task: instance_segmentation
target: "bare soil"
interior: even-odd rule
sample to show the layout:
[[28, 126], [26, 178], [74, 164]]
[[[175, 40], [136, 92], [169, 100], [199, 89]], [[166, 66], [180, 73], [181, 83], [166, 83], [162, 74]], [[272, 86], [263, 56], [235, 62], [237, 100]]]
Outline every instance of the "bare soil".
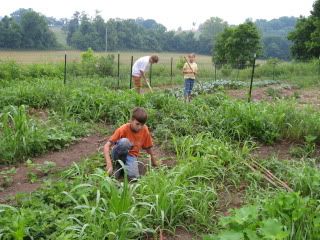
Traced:
[[226, 216], [229, 215], [229, 210], [235, 208], [240, 208], [245, 202], [245, 193], [246, 185], [247, 184], [243, 183], [237, 188], [232, 187], [230, 188], [225, 188], [219, 191], [218, 192], [217, 214], [222, 215]]
[[[56, 166], [50, 173], [56, 172], [65, 168], [73, 164], [73, 162], [78, 162], [87, 157], [96, 153], [100, 145], [100, 141], [103, 137], [99, 134], [95, 134], [81, 139], [79, 140], [68, 148], [57, 152], [51, 152], [41, 156], [32, 159], [34, 164], [42, 164], [46, 161], [54, 162]], [[41, 181], [37, 181], [32, 184], [28, 178], [28, 174], [30, 174], [30, 167], [28, 167], [26, 163], [14, 166], [17, 172], [12, 176], [12, 183], [6, 188], [0, 192], [0, 202], [3, 202], [11, 196], [13, 196], [19, 193], [27, 193], [37, 190], [41, 185]], [[0, 166], [0, 171], [4, 171], [13, 167], [13, 166], [8, 167]], [[39, 180], [43, 180], [44, 175], [38, 172], [35, 173], [39, 176]]]
[[163, 240], [195, 240], [200, 239], [200, 238], [193, 234], [182, 228], [177, 228], [173, 237], [172, 234], [164, 233], [163, 236]]
[[[251, 101], [272, 101], [276, 98], [297, 98], [298, 102], [303, 105], [306, 104], [310, 104], [316, 107], [320, 108], [320, 100], [319, 89], [298, 89], [290, 87], [282, 87], [278, 85], [271, 86], [259, 88], [254, 88], [252, 91]], [[227, 95], [239, 99], [248, 100], [248, 89], [232, 89], [226, 91]]]
[[48, 109], [38, 109], [30, 107], [28, 110], [28, 114], [32, 117], [39, 119], [45, 122], [46, 121], [48, 120], [49, 112], [48, 114]]
[[258, 159], [267, 159], [273, 156], [279, 158], [277, 159], [284, 160], [291, 159], [290, 150], [291, 147], [296, 146], [296, 145], [297, 144], [286, 141], [282, 141], [271, 145], [265, 145], [259, 144], [255, 150], [253, 152], [253, 156]]
[[[95, 134], [79, 140], [67, 148], [57, 152], [51, 152], [32, 159], [32, 163], [36, 165], [42, 165], [46, 162], [54, 162], [56, 166], [50, 170], [50, 174], [60, 171], [70, 166], [75, 162], [79, 162], [84, 159], [93, 155], [106, 143], [106, 137], [104, 137], [100, 134]], [[14, 196], [18, 193], [29, 193], [34, 191], [41, 187], [41, 182], [48, 176], [42, 172], [33, 168], [28, 167], [26, 163], [18, 164], [14, 166], [0, 166], [0, 171], [6, 171], [14, 167], [16, 170], [15, 174], [10, 175], [11, 179], [10, 184], [4, 188], [4, 179], [0, 179], [0, 185], [3, 189], [0, 192], [0, 202], [6, 202], [12, 196]], [[160, 161], [162, 165], [165, 165], [170, 168], [176, 165], [175, 154], [164, 151], [164, 150], [155, 143], [154, 151], [156, 159]], [[140, 163], [139, 166], [140, 175], [145, 175], [150, 165], [149, 155], [143, 154], [139, 158]], [[35, 174], [38, 180], [32, 183], [28, 177], [31, 173]]]
[[[291, 142], [284, 140], [271, 145], [267, 145], [259, 144], [252, 154], [257, 159], [267, 159], [271, 157], [275, 157], [280, 160], [286, 160], [295, 159], [290, 152], [291, 149], [295, 147], [302, 146], [304, 146], [303, 145], [299, 143]], [[315, 158], [320, 158], [320, 146], [316, 144], [315, 148], [315, 152], [311, 156]]]
[[158, 236], [145, 236], [144, 240], [195, 240], [202, 239], [196, 235], [189, 232], [185, 229], [181, 227], [178, 227], [174, 233], [171, 233], [167, 231], [161, 231], [161, 234], [160, 231], [156, 234]]

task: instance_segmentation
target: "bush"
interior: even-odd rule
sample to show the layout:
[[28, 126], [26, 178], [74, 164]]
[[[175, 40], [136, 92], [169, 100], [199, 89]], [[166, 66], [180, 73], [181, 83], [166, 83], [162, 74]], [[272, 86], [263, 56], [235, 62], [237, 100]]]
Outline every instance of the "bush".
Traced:
[[106, 57], [102, 56], [97, 59], [97, 63], [96, 66], [97, 70], [97, 74], [101, 76], [112, 76], [114, 72], [114, 55], [107, 55]]

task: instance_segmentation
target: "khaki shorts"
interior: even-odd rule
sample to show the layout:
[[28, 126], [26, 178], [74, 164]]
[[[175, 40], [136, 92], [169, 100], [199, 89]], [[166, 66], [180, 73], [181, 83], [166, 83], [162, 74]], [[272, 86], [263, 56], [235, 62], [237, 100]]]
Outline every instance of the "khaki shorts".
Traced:
[[133, 82], [135, 87], [137, 88], [141, 88], [142, 86], [141, 77], [136, 76], [132, 76]]

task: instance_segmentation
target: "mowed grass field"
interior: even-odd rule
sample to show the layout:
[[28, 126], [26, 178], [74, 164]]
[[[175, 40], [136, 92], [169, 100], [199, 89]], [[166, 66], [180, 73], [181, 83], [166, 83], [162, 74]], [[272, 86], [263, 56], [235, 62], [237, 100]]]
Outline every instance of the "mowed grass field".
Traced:
[[[81, 59], [81, 55], [82, 51], [76, 50], [71, 50], [63, 51], [58, 51], [0, 51], [0, 60], [5, 61], [12, 60], [18, 63], [28, 64], [37, 63], [54, 63], [63, 62], [65, 54], [66, 52], [68, 61], [74, 61], [79, 62]], [[118, 53], [120, 54], [120, 64], [129, 64], [131, 60], [131, 56], [133, 56], [134, 60], [142, 56], [150, 55], [155, 54], [159, 56], [159, 63], [170, 63], [172, 57], [175, 63], [180, 57], [187, 56], [188, 53], [181, 53], [163, 52], [159, 53], [151, 52], [147, 52], [125, 51], [127, 52], [95, 52], [96, 54], [101, 56], [109, 54], [115, 55], [115, 60], [117, 60]], [[197, 62], [201, 64], [212, 64], [211, 56], [201, 55], [197, 55]]]

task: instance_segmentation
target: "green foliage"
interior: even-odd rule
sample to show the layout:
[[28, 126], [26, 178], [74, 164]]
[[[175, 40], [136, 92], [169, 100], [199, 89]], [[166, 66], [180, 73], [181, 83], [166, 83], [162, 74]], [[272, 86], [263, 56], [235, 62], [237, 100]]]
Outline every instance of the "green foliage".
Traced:
[[320, 23], [319, 7], [320, 1], [318, 0], [313, 3], [313, 10], [311, 16], [307, 17], [301, 17], [298, 21], [296, 25], [295, 30], [289, 34], [288, 38], [293, 42], [292, 50], [292, 54], [295, 59], [306, 60], [319, 57], [320, 47], [319, 41], [320, 37], [320, 26], [319, 21]]
[[45, 123], [49, 126], [45, 126], [44, 123], [40, 124], [30, 117], [27, 112], [27, 108], [23, 105], [19, 107], [11, 106], [4, 109], [0, 115], [0, 162], [6, 164], [25, 160], [30, 156], [34, 156], [49, 150], [56, 149], [60, 149], [67, 144], [75, 140], [75, 136], [80, 136], [86, 133], [85, 127], [80, 127], [79, 123], [73, 122], [71, 120], [63, 122], [65, 123], [60, 122], [60, 125], [50, 126], [50, 123]]
[[23, 47], [23, 38], [22, 34], [21, 27], [15, 20], [6, 16], [0, 20], [0, 48], [4, 48], [19, 49], [22, 45]]
[[183, 67], [186, 62], [184, 58], [185, 57], [180, 57], [176, 64], [176, 67], [177, 69], [182, 71]]
[[297, 21], [297, 17], [281, 17], [279, 18], [270, 20], [258, 19], [254, 22], [262, 35], [263, 53], [263, 57], [270, 58], [278, 58], [283, 60], [287, 60], [291, 59], [290, 48], [293, 44], [287, 38], [288, 33], [294, 30]]
[[81, 54], [81, 59], [82, 71], [84, 75], [89, 76], [97, 74], [97, 75], [102, 76], [112, 76], [113, 72], [114, 64], [114, 55], [107, 55], [107, 57], [102, 56], [100, 57], [95, 56], [93, 51], [90, 47], [87, 51]]
[[[89, 158], [79, 165], [75, 165], [64, 172], [57, 182], [48, 182], [46, 187], [28, 197], [17, 197], [17, 204], [15, 208], [5, 205], [0, 205], [0, 238], [7, 239], [141, 239], [151, 235], [156, 236], [159, 229], [172, 231], [181, 226], [196, 233], [221, 232], [214, 236], [207, 236], [206, 239], [304, 239], [319, 239], [319, 217], [320, 175], [314, 160], [287, 161], [261, 160], [262, 164], [280, 178], [286, 180], [296, 193], [280, 193], [256, 174], [251, 173], [244, 164], [255, 140], [265, 143], [272, 143], [284, 139], [303, 142], [312, 150], [318, 142], [320, 129], [319, 112], [312, 108], [298, 106], [294, 101], [279, 100], [272, 102], [257, 102], [249, 104], [245, 102], [231, 99], [219, 89], [224, 87], [237, 88], [247, 86], [248, 82], [232, 81], [205, 82], [201, 89], [194, 88], [198, 96], [190, 104], [186, 104], [169, 91], [139, 95], [131, 91], [111, 91], [102, 86], [103, 82], [96, 78], [70, 81], [65, 87], [59, 79], [24, 81], [16, 81], [0, 90], [1, 123], [0, 128], [0, 154], [6, 154], [5, 163], [11, 163], [51, 149], [59, 149], [87, 132], [87, 125], [96, 122], [106, 122], [118, 126], [128, 121], [131, 109], [136, 106], [146, 107], [149, 115], [148, 122], [157, 142], [162, 143], [176, 154], [177, 165], [170, 168], [164, 166], [154, 170], [150, 169], [137, 183], [119, 182], [105, 175], [105, 158], [100, 154]], [[223, 203], [221, 189], [232, 190], [245, 185], [243, 201], [253, 203], [233, 211], [217, 225], [221, 207], [227, 207], [229, 203]], [[37, 176], [33, 169], [48, 174], [54, 166], [49, 162], [39, 166], [29, 161], [30, 168], [29, 181], [37, 181]], [[27, 104], [37, 109], [48, 108], [48, 119], [38, 119], [22, 104]], [[95, 58], [93, 52], [89, 51], [83, 55], [86, 62]], [[265, 86], [278, 82], [272, 81], [255, 82], [255, 86]], [[5, 184], [10, 185], [10, 173], [6, 172], [7, 179]], [[21, 107], [8, 107], [11, 103]]]
[[98, 58], [97, 63], [97, 69], [98, 75], [103, 76], [113, 76], [114, 70], [114, 55], [107, 55], [106, 57], [102, 56]]
[[237, 239], [270, 239], [274, 240], [287, 239], [317, 239], [320, 233], [318, 227], [319, 209], [317, 209], [316, 201], [308, 198], [303, 198], [297, 193], [278, 193], [273, 199], [267, 200], [260, 206], [251, 205], [243, 207], [239, 209], [235, 209], [231, 211], [231, 216], [221, 218], [220, 225], [225, 229], [221, 233], [216, 235], [206, 236], [205, 239], [212, 240]]
[[19, 19], [17, 22], [14, 18], [10, 18], [6, 16], [0, 21], [0, 48], [19, 49], [21, 48], [26, 49], [50, 49], [57, 47], [57, 41], [55, 35], [50, 31], [45, 17], [36, 12], [31, 9], [20, 12]]
[[26, 113], [26, 109], [23, 105], [18, 108], [13, 107], [13, 106], [3, 112], [1, 116], [1, 123], [0, 128], [1, 142], [0, 147], [1, 149], [0, 154], [0, 158], [2, 163], [10, 162], [15, 159], [22, 159], [29, 155], [35, 154], [44, 151], [43, 140], [44, 142], [44, 135], [42, 130], [38, 129], [34, 121], [29, 118]]
[[252, 62], [254, 53], [259, 55], [261, 49], [260, 42], [260, 36], [258, 31], [255, 25], [251, 22], [247, 22], [236, 27], [225, 28], [224, 32], [219, 35], [215, 48], [214, 58], [215, 62], [220, 63], [236, 65], [244, 65], [249, 62]]
[[4, 62], [0, 61], [0, 81], [7, 80], [5, 81], [9, 81], [19, 79], [21, 78], [21, 66], [20, 66], [16, 63], [13, 61]]
[[293, 157], [304, 158], [312, 157], [314, 155], [316, 147], [315, 140], [316, 142], [317, 137], [315, 136], [307, 135], [309, 136], [305, 136], [305, 144], [302, 146], [298, 146], [290, 149], [290, 153]]
[[205, 53], [206, 54], [211, 52], [215, 45], [217, 37], [221, 32], [223, 32], [224, 28], [228, 27], [228, 23], [217, 17], [211, 17], [211, 18], [207, 20], [199, 26], [199, 33], [200, 31], [199, 40], [199, 50], [197, 50], [201, 53]]

